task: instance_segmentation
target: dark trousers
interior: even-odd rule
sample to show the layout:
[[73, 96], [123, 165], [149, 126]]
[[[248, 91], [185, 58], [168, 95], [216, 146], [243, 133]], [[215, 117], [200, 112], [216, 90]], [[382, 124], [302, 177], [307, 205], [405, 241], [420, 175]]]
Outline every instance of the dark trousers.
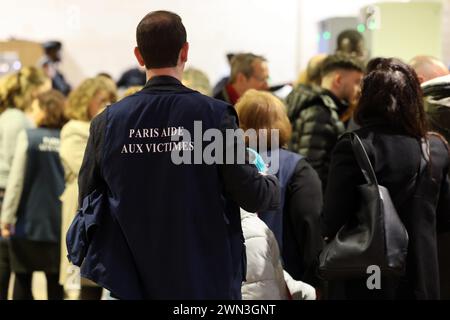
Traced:
[[[15, 275], [13, 296], [13, 300], [33, 300], [32, 289], [32, 273], [19, 273]], [[59, 283], [59, 273], [46, 273], [47, 285], [47, 290], [48, 300], [63, 300], [64, 295], [64, 291], [63, 287]]]
[[[0, 300], [7, 300], [9, 284], [11, 271], [10, 263], [9, 250], [9, 240], [3, 239], [0, 234]], [[1, 213], [1, 207], [3, 202], [4, 194], [4, 189], [0, 187], [0, 215]]]
[[80, 296], [80, 300], [101, 300], [102, 295], [102, 291], [103, 289], [101, 287], [93, 286], [82, 285], [81, 288]]
[[7, 300], [9, 284], [11, 271], [10, 267], [9, 248], [9, 241], [0, 237], [0, 300]]

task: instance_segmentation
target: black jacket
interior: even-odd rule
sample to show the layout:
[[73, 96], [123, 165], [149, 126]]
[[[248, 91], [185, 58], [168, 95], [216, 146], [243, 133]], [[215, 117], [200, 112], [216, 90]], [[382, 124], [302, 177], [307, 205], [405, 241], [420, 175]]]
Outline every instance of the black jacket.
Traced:
[[[450, 76], [446, 76], [426, 83], [422, 86], [424, 91], [425, 109], [430, 128], [441, 134], [450, 142]], [[439, 265], [440, 269], [441, 295], [441, 299], [450, 300], [450, 256], [446, 253], [450, 251], [450, 233], [446, 233], [438, 236]]]
[[326, 186], [331, 152], [335, 145], [339, 137], [345, 130], [344, 125], [339, 119], [339, 114], [345, 110], [346, 106], [328, 90], [315, 89], [305, 86], [299, 86], [290, 93], [286, 100], [288, 107], [288, 115], [293, 128], [292, 138], [289, 147], [290, 150], [305, 156], [308, 161], [318, 173], [324, 189]]
[[423, 89], [425, 101], [425, 109], [430, 126], [430, 129], [437, 131], [445, 137], [450, 142], [450, 75], [441, 81], [437, 81], [423, 86]]
[[289, 228], [294, 236], [298, 250], [302, 259], [300, 262], [300, 269], [296, 272], [289, 270], [292, 277], [297, 280], [301, 280], [317, 287], [318, 281], [314, 273], [317, 257], [323, 247], [323, 243], [320, 226], [320, 215], [323, 203], [322, 191], [320, 179], [315, 171], [305, 159], [301, 159], [297, 165], [293, 175], [288, 183], [286, 191], [285, 210], [288, 216], [288, 223], [286, 223], [285, 228]]
[[227, 103], [232, 104], [231, 100], [227, 92], [226, 87], [226, 83], [225, 86], [219, 91], [215, 94], [214, 94], [213, 98], [223, 101]]
[[[437, 299], [439, 295], [439, 276], [436, 239], [437, 232], [449, 230], [450, 226], [450, 197], [449, 180], [447, 174], [449, 167], [449, 152], [444, 142], [433, 135], [430, 139], [431, 151], [431, 160], [429, 164], [432, 176], [427, 172], [430, 186], [424, 194], [417, 194], [413, 196], [421, 198], [424, 209], [414, 216], [410, 214], [412, 209], [407, 207], [413, 194], [409, 194], [404, 206], [395, 203], [400, 216], [407, 229], [410, 239], [407, 262], [407, 276], [396, 284], [392, 281], [382, 282], [382, 288], [389, 288], [389, 292], [381, 290], [369, 291], [366, 286], [366, 279], [360, 282], [348, 281], [338, 295], [331, 298], [378, 298]], [[418, 171], [421, 154], [419, 142], [414, 138], [406, 135], [386, 126], [379, 125], [362, 128], [356, 132], [362, 140], [374, 168], [379, 184], [387, 188], [392, 198], [397, 200], [399, 194], [405, 191], [405, 187]], [[357, 186], [365, 183], [363, 176], [355, 160], [349, 138], [344, 138], [337, 143], [332, 156], [322, 218], [322, 230], [325, 237], [333, 238], [337, 232], [349, 219], [352, 213], [356, 212], [358, 203]]]

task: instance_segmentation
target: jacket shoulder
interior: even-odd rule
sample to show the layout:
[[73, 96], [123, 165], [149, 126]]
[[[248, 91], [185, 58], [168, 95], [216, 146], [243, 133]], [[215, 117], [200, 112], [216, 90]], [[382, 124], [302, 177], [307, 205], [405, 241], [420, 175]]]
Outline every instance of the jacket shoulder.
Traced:
[[[196, 91], [188, 91], [182, 93], [182, 98], [186, 103], [190, 103], [198, 105], [208, 105], [220, 110], [225, 110], [229, 108], [234, 108], [229, 104], [225, 102], [202, 94]], [[141, 103], [148, 103], [152, 102], [153, 95], [143, 92], [137, 92], [113, 104], [107, 108], [111, 112], [126, 112], [127, 106], [134, 105]]]
[[65, 124], [61, 130], [61, 137], [69, 136], [73, 134], [84, 135], [88, 136], [89, 132], [90, 123], [86, 121], [75, 120], [71, 120]]
[[450, 161], [449, 157], [450, 153], [450, 151], [448, 143], [441, 135], [433, 132], [429, 132], [427, 136], [430, 143], [430, 147], [432, 154], [432, 156], [441, 158], [447, 163], [447, 167]]

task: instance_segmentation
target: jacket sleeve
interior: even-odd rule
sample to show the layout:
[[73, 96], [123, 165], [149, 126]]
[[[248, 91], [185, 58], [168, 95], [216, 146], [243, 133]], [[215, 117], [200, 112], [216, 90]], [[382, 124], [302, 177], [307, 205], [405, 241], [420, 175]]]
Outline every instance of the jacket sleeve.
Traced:
[[[237, 203], [241, 207], [247, 211], [254, 213], [260, 211], [273, 210], [279, 207], [280, 203], [280, 192], [278, 180], [275, 176], [260, 174], [257, 169], [253, 164], [237, 164], [235, 160], [234, 164], [224, 164], [219, 166], [220, 173], [224, 186], [224, 191], [226, 195]], [[222, 120], [221, 129], [225, 138], [225, 130], [230, 129], [234, 130], [238, 129], [236, 112], [231, 106], [225, 114]], [[238, 137], [233, 143], [225, 143], [224, 160], [229, 152], [233, 152], [236, 157], [238, 150], [245, 150], [245, 144], [244, 140]]]
[[450, 231], [450, 184], [449, 179], [450, 181], [449, 175], [445, 175], [442, 182], [439, 200], [436, 213], [437, 217], [437, 224], [439, 232], [446, 231]]
[[15, 224], [17, 219], [16, 215], [20, 202], [24, 185], [24, 181], [27, 159], [28, 139], [25, 131], [21, 131], [17, 138], [17, 144], [8, 180], [1, 212], [1, 224]]
[[304, 159], [300, 160], [292, 177], [287, 186], [286, 206], [296, 239], [297, 245], [302, 257], [301, 265], [304, 275], [302, 279], [312, 284], [315, 280], [314, 274], [314, 264], [319, 254], [323, 247], [323, 240], [320, 227], [320, 218], [323, 202], [321, 182], [315, 171]]
[[284, 271], [284, 277], [285, 281], [290, 293], [291, 293], [293, 300], [316, 300], [316, 292], [315, 288], [308, 284], [301, 281], [294, 280], [290, 275], [288, 272]]
[[330, 160], [330, 154], [338, 138], [338, 134], [336, 131], [331, 113], [327, 108], [321, 105], [314, 105], [303, 110], [300, 114], [301, 123], [298, 134], [299, 138], [298, 144], [296, 148], [298, 152], [303, 155], [317, 172], [324, 186], [326, 185], [326, 181], [328, 174], [328, 168]]
[[[442, 232], [450, 232], [450, 165], [448, 156], [449, 152], [448, 146], [444, 144], [442, 154], [446, 156], [446, 164], [443, 169], [442, 176], [442, 182], [440, 188], [440, 192], [439, 199], [436, 210], [437, 226], [437, 231], [441, 233]], [[443, 144], [441, 140], [439, 144]]]
[[357, 186], [364, 183], [364, 178], [355, 158], [353, 152], [351, 143], [349, 138], [343, 138], [337, 144], [332, 154], [329, 176], [324, 199], [324, 207], [322, 213], [322, 232], [323, 236], [331, 240], [342, 226], [348, 221], [350, 212], [356, 212], [358, 204]]
[[90, 128], [90, 133], [85, 152], [78, 179], [79, 189], [79, 207], [81, 207], [83, 203], [83, 199], [94, 191], [99, 189], [100, 186], [104, 186], [104, 181], [101, 174], [100, 166], [102, 155], [102, 149], [106, 126], [106, 110], [92, 120]]
[[279, 248], [278, 243], [272, 231], [267, 230], [267, 239], [269, 247], [269, 255], [270, 261], [273, 267], [273, 275], [275, 283], [274, 284], [278, 287], [277, 289], [281, 298], [282, 299], [286, 300], [288, 296], [289, 290], [285, 277]]
[[29, 125], [24, 115], [15, 115], [13, 116], [9, 116], [7, 121], [5, 125], [2, 129], [3, 129], [1, 134], [3, 138], [1, 139], [2, 143], [0, 147], [3, 152], [4, 157], [3, 161], [10, 169], [11, 167], [17, 143], [18, 136], [21, 131], [29, 127]]
[[76, 132], [71, 132], [70, 128], [64, 128], [61, 132], [61, 138], [60, 157], [63, 162], [65, 167], [69, 168], [69, 171], [77, 175], [81, 167], [86, 147], [87, 132], [85, 136]]

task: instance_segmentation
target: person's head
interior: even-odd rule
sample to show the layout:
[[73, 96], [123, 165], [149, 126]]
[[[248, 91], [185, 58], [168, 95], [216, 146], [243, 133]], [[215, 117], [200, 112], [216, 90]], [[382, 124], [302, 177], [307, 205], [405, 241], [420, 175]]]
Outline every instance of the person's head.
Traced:
[[105, 72], [101, 72], [97, 74], [97, 77], [102, 76], [100, 77], [105, 77], [110, 79], [113, 80], [113, 78], [109, 73]]
[[249, 89], [264, 90], [268, 90], [269, 88], [268, 82], [269, 76], [269, 72], [267, 62], [265, 58], [251, 53], [245, 53], [241, 54], [238, 54], [233, 57], [231, 64], [231, 68], [230, 81], [229, 81], [237, 92], [240, 97]]
[[231, 66], [231, 63], [236, 54], [234, 53], [230, 53], [226, 54], [227, 61], [230, 66]]
[[448, 69], [443, 62], [436, 58], [431, 56], [416, 56], [411, 60], [409, 64], [415, 71], [418, 77], [420, 84], [436, 78], [450, 74]]
[[62, 48], [62, 43], [58, 41], [49, 41], [42, 44], [45, 54], [52, 62], [57, 62], [61, 61], [61, 57], [60, 53]]
[[19, 72], [5, 76], [0, 85], [0, 112], [4, 111], [7, 108], [16, 108], [26, 112], [31, 105], [32, 101], [36, 98], [38, 94], [51, 89], [51, 80], [47, 77], [42, 69], [35, 67], [24, 67]]
[[68, 98], [68, 104], [65, 111], [65, 115], [69, 119], [85, 121], [89, 121], [93, 118], [109, 104], [115, 102], [117, 98], [117, 94], [116, 87], [113, 81], [100, 75], [99, 77], [91, 78], [84, 81], [74, 90], [70, 94]]
[[183, 72], [183, 77], [182, 82], [185, 86], [198, 91], [203, 94], [210, 96], [212, 92], [212, 90], [208, 76], [200, 70], [193, 68], [189, 68]]
[[60, 129], [67, 121], [64, 115], [65, 105], [65, 96], [58, 91], [54, 90], [50, 90], [40, 94], [36, 98], [31, 105], [31, 109], [29, 115], [35, 123], [37, 127], [43, 127], [55, 129]]
[[350, 29], [349, 30], [345, 30], [338, 35], [337, 42], [337, 46], [336, 53], [342, 53], [352, 55], [364, 59], [366, 55], [364, 39], [361, 33], [356, 30]]
[[[271, 129], [279, 130], [279, 141], [278, 146], [281, 147], [287, 145], [290, 139], [292, 131], [291, 125], [286, 112], [286, 108], [282, 101], [269, 92], [261, 91], [250, 89], [239, 99], [235, 107], [238, 115], [240, 126], [243, 130], [253, 129], [256, 130], [266, 129], [269, 134]], [[272, 138], [270, 134], [265, 137], [267, 145], [270, 149]]]
[[189, 46], [187, 42], [187, 33], [181, 19], [177, 14], [167, 11], [154, 11], [146, 15], [140, 22], [137, 27], [136, 34], [137, 47], [135, 49], [135, 54], [138, 61], [141, 66], [145, 66], [147, 70], [156, 69], [166, 69], [168, 68], [177, 69], [181, 75], [188, 57], [188, 52]]
[[321, 76], [322, 76], [321, 87], [329, 90], [339, 99], [350, 103], [355, 101], [359, 95], [361, 82], [364, 72], [364, 65], [358, 58], [345, 54], [335, 54], [327, 57], [322, 63]]
[[367, 67], [367, 74], [363, 80], [361, 96], [355, 115], [356, 122], [362, 126], [375, 120], [380, 122], [380, 120], [393, 127], [400, 128], [406, 133], [418, 138], [424, 137], [426, 133], [426, 123], [423, 105], [422, 92], [417, 75], [411, 67], [397, 59], [391, 58], [377, 58], [370, 61]]

